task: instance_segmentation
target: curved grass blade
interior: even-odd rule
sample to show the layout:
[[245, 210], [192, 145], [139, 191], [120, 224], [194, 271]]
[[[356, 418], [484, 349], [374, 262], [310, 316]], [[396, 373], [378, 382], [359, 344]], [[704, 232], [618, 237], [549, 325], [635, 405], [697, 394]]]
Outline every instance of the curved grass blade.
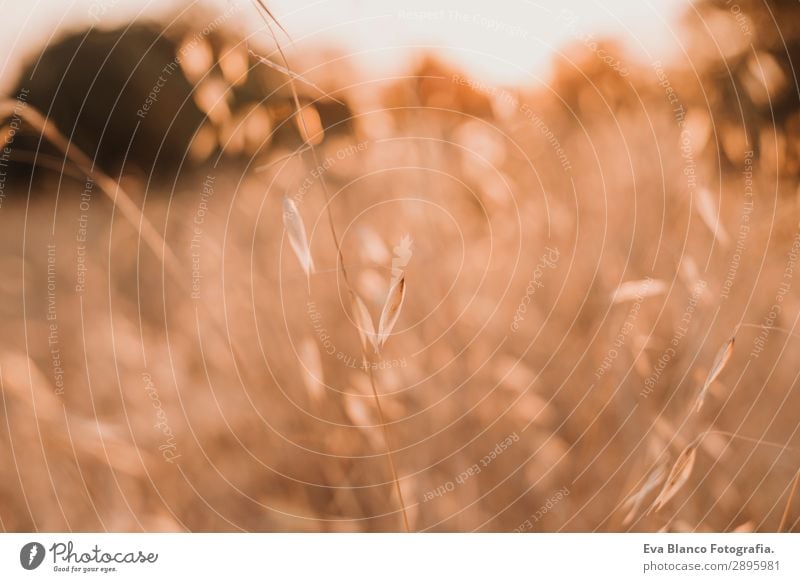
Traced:
[[702, 388], [699, 393], [694, 407], [695, 413], [701, 410], [706, 398], [711, 384], [717, 379], [732, 357], [735, 341], [735, 336], [732, 336], [718, 351], [716, 355], [711, 368], [707, 376]]
[[406, 287], [405, 282], [405, 278], [403, 275], [390, 289], [379, 321], [376, 345], [376, 351], [380, 350], [385, 344], [398, 318], [404, 300]]
[[669, 500], [673, 498], [689, 479], [696, 459], [697, 445], [691, 445], [683, 450], [676, 461], [661, 491], [653, 504], [653, 509], [656, 511], [660, 510]]
[[310, 277], [314, 270], [314, 265], [307, 238], [305, 228], [295, 203], [291, 198], [284, 196], [283, 201], [283, 222], [286, 229], [290, 244], [308, 279], [310, 284]]
[[365, 352], [372, 350], [377, 351], [376, 337], [374, 325], [372, 319], [366, 306], [359, 296], [353, 290], [351, 297], [353, 312], [357, 325], [362, 346]]

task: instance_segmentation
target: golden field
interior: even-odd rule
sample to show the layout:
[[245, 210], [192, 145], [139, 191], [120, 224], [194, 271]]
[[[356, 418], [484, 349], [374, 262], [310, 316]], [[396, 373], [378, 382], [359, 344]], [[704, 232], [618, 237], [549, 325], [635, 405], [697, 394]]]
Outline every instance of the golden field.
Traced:
[[[295, 115], [285, 75], [280, 91], [290, 110], [253, 107], [242, 114], [206, 107], [217, 126], [199, 133], [174, 182], [140, 171], [107, 171], [118, 185], [105, 192], [66, 156], [36, 180], [8, 182], [0, 208], [2, 424], [0, 428], [0, 525], [6, 531], [402, 531], [404, 506], [413, 531], [771, 531], [800, 529], [800, 501], [790, 502], [800, 466], [796, 361], [800, 241], [798, 199], [800, 109], [789, 55], [800, 33], [785, 25], [782, 47], [758, 3], [740, 3], [751, 16], [751, 34], [737, 43], [738, 21], [725, 8], [707, 3], [686, 62], [609, 65], [626, 59], [612, 41], [593, 47], [577, 42], [556, 58], [551, 80], [526, 87], [496, 87], [422, 54], [406, 77], [377, 81], [358, 75], [344, 56], [287, 54], [304, 111]], [[376, 324], [392, 286], [401, 276], [406, 287], [399, 316], [379, 354], [359, 340], [365, 317], [352, 306], [355, 292]], [[287, 197], [303, 227], [314, 269], [308, 278], [287, 227]], [[318, 112], [335, 97], [352, 111], [340, 128], [324, 127]], [[138, 209], [120, 206], [121, 186]], [[299, 138], [277, 139], [289, 127]]]

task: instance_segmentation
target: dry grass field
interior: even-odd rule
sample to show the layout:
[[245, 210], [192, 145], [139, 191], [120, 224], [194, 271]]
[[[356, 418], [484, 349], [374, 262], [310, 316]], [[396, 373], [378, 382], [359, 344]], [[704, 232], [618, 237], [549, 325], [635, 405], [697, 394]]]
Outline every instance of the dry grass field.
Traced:
[[[527, 87], [496, 87], [423, 54], [406, 77], [376, 82], [359, 74], [344, 56], [287, 54], [304, 109], [299, 123], [285, 74], [278, 91], [287, 106], [267, 109], [274, 95], [242, 113], [208, 106], [218, 129], [200, 131], [175, 179], [105, 167], [139, 209], [134, 214], [60, 152], [49, 152], [55, 167], [3, 186], [0, 210], [0, 381], [0, 527], [7, 531], [400, 531], [438, 531], [800, 531], [800, 503], [792, 487], [800, 466], [798, 351], [800, 111], [792, 54], [800, 33], [772, 2], [783, 36], [761, 2], [739, 2], [750, 18], [748, 36], [724, 2], [703, 4], [682, 26], [699, 28], [684, 63], [628, 63], [612, 41], [593, 48], [578, 42], [556, 58], [552, 79]], [[322, 125], [319, 113], [335, 97], [352, 111], [340, 130]], [[3, 130], [13, 150], [14, 129], [39, 137], [39, 131], [11, 113]], [[393, 327], [390, 290], [401, 278], [405, 288]], [[383, 311], [387, 336], [379, 352], [370, 344]], [[627, 62], [623, 72], [601, 56]]]

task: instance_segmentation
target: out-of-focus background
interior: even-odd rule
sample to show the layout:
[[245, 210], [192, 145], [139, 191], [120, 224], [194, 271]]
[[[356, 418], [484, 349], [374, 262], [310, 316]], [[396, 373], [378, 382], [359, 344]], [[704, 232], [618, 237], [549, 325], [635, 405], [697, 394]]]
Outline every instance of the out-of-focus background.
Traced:
[[[523, 82], [535, 75], [545, 74], [551, 64], [552, 53], [562, 49], [576, 36], [615, 37], [627, 46], [631, 58], [647, 58], [648, 51], [679, 52], [680, 43], [674, 28], [676, 18], [688, 5], [678, 0], [659, 0], [638, 4], [617, 0], [607, 0], [601, 3], [578, 0], [538, 3], [525, 1], [505, 3], [502, 7], [489, 9], [479, 0], [440, 0], [433, 6], [422, 0], [410, 0], [399, 7], [393, 2], [382, 0], [341, 0], [334, 2], [275, 0], [267, 6], [292, 36], [294, 47], [314, 50], [326, 45], [340, 47], [374, 79], [407, 67], [410, 54], [431, 51], [456, 63], [460, 68], [494, 82]], [[0, 46], [8, 57], [5, 63], [6, 71], [18, 67], [21, 59], [40, 49], [35, 43], [46, 42], [64, 31], [91, 27], [118, 27], [140, 18], [167, 22], [191, 7], [203, 6], [215, 15], [244, 6], [247, 2], [224, 0], [208, 0], [195, 4], [181, 0], [163, 0], [159, 2], [142, 2], [127, 0], [74, 0], [68, 3], [38, 2], [32, 5], [9, 4], [5, 7], [8, 17], [1, 26]], [[248, 6], [228, 27], [247, 34], [256, 33], [263, 23]], [[574, 13], [574, 22], [559, 22], [559, 14]]]
[[[0, 319], [4, 332], [0, 340], [0, 525], [6, 531], [398, 531], [437, 531], [771, 531], [800, 529], [800, 500], [792, 500], [800, 466], [797, 391], [800, 123], [796, 64], [800, 54], [800, 10], [794, 2], [746, 0], [679, 2], [438, 3], [314, 2], [230, 2], [144, 4], [99, 0], [10, 6], [2, 26], [3, 148], [0, 152]], [[377, 323], [401, 277], [406, 290], [397, 321], [380, 353], [360, 342], [366, 318]], [[353, 308], [354, 293], [368, 313]]]

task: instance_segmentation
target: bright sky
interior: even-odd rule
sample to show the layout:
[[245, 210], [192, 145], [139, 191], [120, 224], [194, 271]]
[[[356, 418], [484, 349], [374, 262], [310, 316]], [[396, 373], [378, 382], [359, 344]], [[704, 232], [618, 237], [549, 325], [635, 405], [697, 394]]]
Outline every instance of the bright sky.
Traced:
[[[405, 61], [415, 47], [434, 46], [476, 76], [495, 82], [512, 82], [525, 79], [531, 72], [542, 75], [553, 51], [586, 34], [609, 35], [619, 38], [636, 54], [648, 60], [663, 58], [677, 49], [675, 17], [688, 4], [685, 0], [434, 0], [267, 0], [267, 4], [296, 41], [296, 51], [314, 44], [340, 44], [348, 53], [359, 52], [370, 73], [383, 74]], [[100, 26], [113, 26], [138, 16], [157, 16], [171, 13], [175, 8], [188, 5], [183, 0], [0, 0], [0, 54], [6, 55], [0, 65], [3, 88], [8, 86], [8, 73], [17, 70], [21, 58], [30, 53], [37, 42], [44, 42], [63, 29], [98, 24], [92, 15], [102, 15]], [[231, 3], [237, 4], [246, 22], [259, 23], [249, 0], [207, 0], [222, 13]]]

